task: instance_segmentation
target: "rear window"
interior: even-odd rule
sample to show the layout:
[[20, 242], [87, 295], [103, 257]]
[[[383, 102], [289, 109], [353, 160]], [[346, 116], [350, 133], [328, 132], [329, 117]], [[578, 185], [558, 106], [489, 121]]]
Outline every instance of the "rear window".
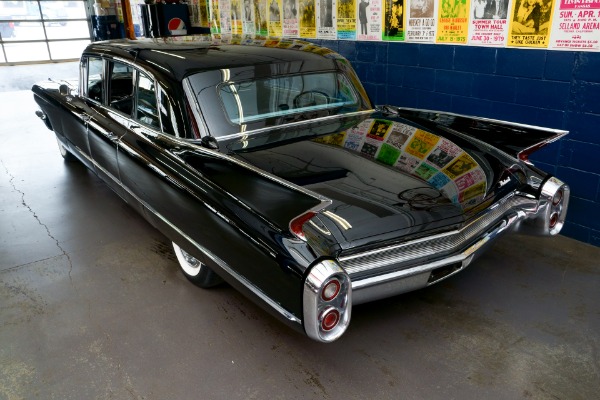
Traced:
[[321, 73], [274, 77], [265, 79], [239, 82], [225, 82], [219, 85], [218, 92], [228, 119], [235, 124], [242, 124], [275, 118], [284, 117], [300, 113], [312, 113], [316, 116], [331, 115], [346, 111], [354, 111], [358, 108], [359, 100], [352, 86], [344, 75], [334, 72]]

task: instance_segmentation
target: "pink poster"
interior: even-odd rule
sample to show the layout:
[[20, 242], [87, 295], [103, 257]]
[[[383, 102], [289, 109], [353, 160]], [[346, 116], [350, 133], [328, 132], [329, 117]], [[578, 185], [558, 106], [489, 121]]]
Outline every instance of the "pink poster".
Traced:
[[600, 0], [558, 0], [553, 23], [550, 48], [555, 49], [578, 50], [600, 50]]

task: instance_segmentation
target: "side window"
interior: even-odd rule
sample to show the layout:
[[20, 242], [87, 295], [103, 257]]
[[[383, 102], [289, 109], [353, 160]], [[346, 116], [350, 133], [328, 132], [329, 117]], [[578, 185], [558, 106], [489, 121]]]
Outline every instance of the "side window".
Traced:
[[103, 61], [101, 58], [89, 57], [87, 64], [87, 86], [86, 96], [91, 99], [97, 101], [101, 103], [104, 101], [104, 82]]
[[138, 80], [136, 96], [136, 112], [135, 117], [139, 122], [157, 129], [160, 129], [160, 125], [159, 120], [155, 90], [154, 81], [144, 73], [140, 72], [138, 76]]
[[130, 116], [133, 108], [133, 68], [123, 63], [111, 61], [109, 64], [110, 79], [109, 84], [109, 106]]
[[173, 109], [173, 105], [172, 101], [166, 91], [159, 85], [158, 89], [159, 108], [162, 131], [164, 133], [176, 136], [180, 136], [175, 118], [175, 113]]

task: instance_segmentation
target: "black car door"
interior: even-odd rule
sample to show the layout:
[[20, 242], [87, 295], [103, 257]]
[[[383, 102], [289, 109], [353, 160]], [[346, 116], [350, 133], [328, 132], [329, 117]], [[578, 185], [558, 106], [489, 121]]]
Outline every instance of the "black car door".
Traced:
[[[148, 220], [173, 240], [185, 245], [178, 238], [191, 236], [197, 241], [204, 244], [217, 238], [220, 230], [210, 229], [217, 224], [225, 224], [223, 220], [217, 217], [210, 208], [204, 206], [204, 200], [198, 193], [206, 193], [208, 189], [203, 179], [181, 161], [176, 154], [184, 150], [187, 146], [169, 134], [165, 134], [171, 113], [167, 110], [173, 109], [161, 96], [162, 91], [148, 74], [138, 71], [134, 96], [134, 109], [128, 133], [119, 140], [118, 161], [121, 181], [129, 201], [138, 204], [139, 209]], [[194, 254], [199, 258], [203, 258], [202, 254]]]
[[133, 105], [134, 69], [126, 64], [108, 60], [105, 69], [108, 78], [106, 87], [107, 92], [105, 104], [95, 104], [88, 122], [88, 137], [91, 155], [94, 160], [97, 174], [104, 180], [123, 198], [123, 193], [121, 185], [117, 159], [117, 152], [120, 140], [127, 132], [127, 128], [130, 122]]
[[98, 57], [83, 57], [81, 67], [81, 92], [79, 96], [67, 96], [67, 100], [64, 104], [69, 113], [68, 117], [62, 119], [62, 133], [67, 140], [68, 145], [74, 154], [81, 155], [80, 160], [91, 169], [94, 169], [91, 156], [88, 138], [88, 124], [94, 112], [95, 105], [102, 102], [104, 98], [104, 83], [103, 60]]

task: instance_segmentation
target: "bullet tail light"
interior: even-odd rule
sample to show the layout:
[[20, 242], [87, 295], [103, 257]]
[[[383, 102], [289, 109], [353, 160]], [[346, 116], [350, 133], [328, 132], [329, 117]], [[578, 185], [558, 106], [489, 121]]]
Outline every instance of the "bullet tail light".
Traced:
[[333, 260], [322, 260], [310, 268], [305, 279], [303, 295], [303, 323], [307, 335], [313, 339], [322, 342], [331, 342], [339, 338], [346, 330], [350, 322], [351, 310], [351, 282], [347, 273]]

